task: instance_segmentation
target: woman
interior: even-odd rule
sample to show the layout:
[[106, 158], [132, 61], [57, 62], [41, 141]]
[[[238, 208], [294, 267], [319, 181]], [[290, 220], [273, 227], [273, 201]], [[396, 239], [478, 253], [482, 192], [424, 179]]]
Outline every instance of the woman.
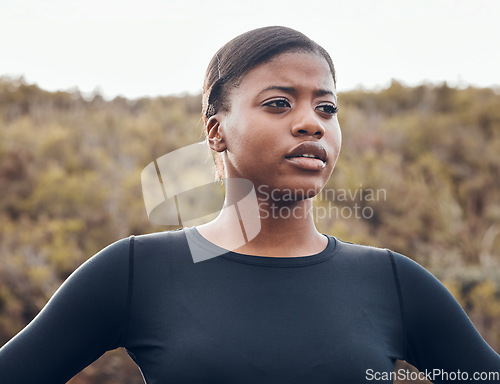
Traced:
[[[137, 363], [147, 383], [356, 383], [368, 381], [392, 382], [395, 359], [408, 360], [436, 383], [454, 381], [496, 383], [500, 372], [500, 356], [486, 344], [450, 293], [430, 274], [408, 258], [390, 251], [346, 243], [316, 231], [311, 213], [311, 198], [319, 192], [332, 173], [342, 142], [336, 114], [335, 70], [329, 56], [322, 48], [297, 31], [281, 27], [268, 27], [247, 32], [225, 45], [212, 59], [205, 78], [203, 107], [208, 145], [222, 157], [227, 203], [218, 218], [198, 227], [122, 239], [104, 249], [79, 268], [62, 286], [31, 324], [0, 350], [0, 383], [63, 383], [108, 350], [123, 346]], [[234, 249], [245, 228], [245, 216], [239, 216], [240, 226], [233, 225], [231, 205], [239, 203], [242, 193], [235, 180], [250, 180], [259, 203], [259, 232]], [[191, 251], [196, 247], [216, 256], [194, 264]]]

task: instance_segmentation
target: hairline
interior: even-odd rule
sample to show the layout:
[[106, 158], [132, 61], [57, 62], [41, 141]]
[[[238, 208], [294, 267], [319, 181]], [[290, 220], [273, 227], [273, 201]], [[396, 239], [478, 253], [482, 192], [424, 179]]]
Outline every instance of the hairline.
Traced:
[[320, 46], [316, 47], [300, 46], [292, 46], [287, 49], [281, 50], [263, 59], [258, 61], [250, 66], [237, 78], [233, 82], [226, 84], [227, 88], [226, 100], [227, 104], [227, 108], [224, 108], [225, 103], [222, 103], [220, 112], [230, 112], [231, 104], [229, 101], [231, 97], [232, 91], [239, 88], [243, 79], [249, 72], [257, 67], [268, 63], [272, 61], [278, 57], [284, 54], [291, 53], [302, 53], [314, 55], [323, 59], [327, 64], [335, 85], [336, 87], [336, 80], [335, 75], [327, 59], [320, 49]]

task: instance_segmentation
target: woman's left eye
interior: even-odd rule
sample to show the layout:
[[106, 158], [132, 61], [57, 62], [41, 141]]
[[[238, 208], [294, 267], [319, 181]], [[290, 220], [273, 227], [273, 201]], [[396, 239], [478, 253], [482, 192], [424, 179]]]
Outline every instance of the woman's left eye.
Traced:
[[330, 115], [335, 115], [338, 111], [338, 107], [334, 106], [336, 105], [331, 104], [327, 103], [329, 104], [322, 104], [317, 106], [316, 109], [322, 112], [326, 113]]

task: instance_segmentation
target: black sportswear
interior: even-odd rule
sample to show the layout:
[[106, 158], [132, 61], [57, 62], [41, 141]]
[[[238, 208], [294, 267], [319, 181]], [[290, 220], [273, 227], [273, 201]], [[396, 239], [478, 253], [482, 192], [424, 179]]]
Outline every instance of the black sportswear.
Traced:
[[[193, 262], [187, 240], [204, 252], [220, 253], [221, 249], [204, 239], [195, 228], [125, 238], [107, 247], [81, 266], [60, 288], [41, 312], [27, 327], [0, 350], [0, 384], [64, 383], [108, 350], [124, 347], [139, 366], [147, 383], [292, 384], [361, 383], [365, 382], [392, 383], [395, 359], [407, 360], [421, 371], [440, 370], [443, 375], [433, 377], [434, 382], [464, 382], [465, 372], [473, 383], [495, 383], [500, 375], [500, 357], [480, 336], [458, 303], [441, 283], [423, 268], [405, 256], [386, 250], [347, 243], [330, 236], [325, 250], [312, 256], [279, 258], [247, 255], [232, 252], [197, 263]], [[478, 374], [489, 375], [488, 381], [473, 380]], [[462, 381], [450, 379], [450, 375], [461, 373]]]

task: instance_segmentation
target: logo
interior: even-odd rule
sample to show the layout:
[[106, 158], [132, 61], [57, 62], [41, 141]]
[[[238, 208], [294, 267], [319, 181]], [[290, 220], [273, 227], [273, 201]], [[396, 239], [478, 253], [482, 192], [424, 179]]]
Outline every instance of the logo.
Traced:
[[213, 173], [214, 163], [210, 150], [205, 142], [199, 142], [170, 152], [153, 161], [145, 167], [141, 174], [142, 190], [147, 214], [150, 221], [156, 224], [172, 226], [187, 227], [203, 224], [216, 218], [223, 209], [228, 219], [227, 225], [233, 228], [240, 228], [238, 235], [233, 238], [225, 238], [224, 244], [230, 244], [223, 249], [216, 246], [208, 247], [206, 242], [202, 242], [188, 232], [187, 238], [191, 253], [194, 262], [200, 262], [220, 255], [240, 247], [255, 238], [260, 231], [259, 206], [254, 186], [249, 180], [238, 178], [224, 179], [223, 184], [232, 191], [233, 201], [224, 201], [224, 187], [214, 179]]

